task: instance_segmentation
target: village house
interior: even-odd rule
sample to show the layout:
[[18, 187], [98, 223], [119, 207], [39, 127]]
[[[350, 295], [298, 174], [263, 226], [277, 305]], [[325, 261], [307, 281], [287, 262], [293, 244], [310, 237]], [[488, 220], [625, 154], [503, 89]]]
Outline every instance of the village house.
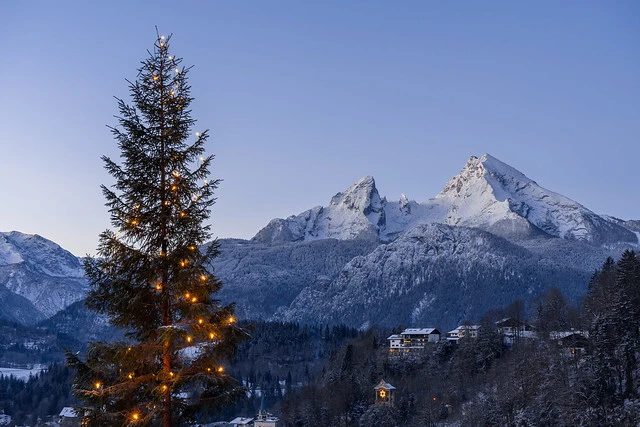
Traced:
[[253, 418], [250, 418], [238, 417], [229, 422], [230, 427], [248, 427], [253, 426]]
[[408, 328], [399, 334], [395, 334], [388, 337], [390, 353], [405, 353], [424, 349], [427, 343], [437, 343], [440, 339], [440, 332], [434, 328]]
[[462, 338], [474, 338], [474, 339], [478, 337], [478, 333], [480, 326], [478, 325], [459, 325], [456, 329], [449, 331], [446, 335], [446, 339], [451, 342], [456, 343]]
[[578, 331], [572, 330], [570, 331], [554, 331], [549, 333], [549, 338], [554, 341], [561, 349], [563, 354], [567, 357], [578, 359], [585, 354], [588, 347], [588, 338], [589, 336], [588, 331]]
[[72, 407], [63, 407], [59, 415], [60, 419], [59, 418], [59, 423], [61, 427], [75, 427], [81, 425], [80, 418], [76, 413], [75, 409]]
[[535, 331], [535, 327], [522, 321], [512, 318], [505, 318], [495, 323], [498, 331], [502, 336], [505, 344], [512, 344], [517, 340], [521, 338], [537, 338], [537, 335]]

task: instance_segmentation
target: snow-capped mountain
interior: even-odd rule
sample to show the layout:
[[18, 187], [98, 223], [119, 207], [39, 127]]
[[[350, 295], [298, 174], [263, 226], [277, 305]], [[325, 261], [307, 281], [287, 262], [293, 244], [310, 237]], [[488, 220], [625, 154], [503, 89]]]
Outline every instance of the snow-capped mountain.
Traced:
[[448, 181], [441, 193], [436, 196], [437, 201], [448, 207], [444, 222], [451, 225], [460, 225], [481, 228], [501, 234], [521, 233], [531, 226], [544, 232], [551, 236], [567, 239], [581, 240], [597, 244], [619, 242], [638, 242], [637, 235], [604, 216], [598, 215], [571, 199], [543, 188], [517, 170], [485, 153], [481, 158], [471, 157], [460, 173]]
[[277, 243], [291, 241], [309, 241], [332, 238], [340, 240], [349, 240], [357, 238], [377, 238], [379, 230], [385, 223], [385, 214], [384, 205], [375, 186], [375, 181], [370, 175], [361, 179], [345, 191], [334, 195], [328, 207], [317, 206], [296, 216], [292, 216], [286, 219], [274, 219], [255, 236], [254, 240], [266, 243]]
[[363, 178], [344, 192], [336, 194], [327, 207], [317, 207], [286, 219], [274, 219], [253, 238], [257, 241], [271, 243], [298, 241], [308, 241], [330, 238], [345, 240], [357, 238], [376, 238], [383, 242], [391, 241], [417, 225], [429, 223], [439, 223], [478, 228], [504, 236], [535, 236], [541, 234], [565, 239], [586, 241], [595, 244], [622, 242], [639, 242], [636, 233], [627, 228], [618, 220], [598, 215], [571, 199], [543, 188], [517, 170], [485, 153], [481, 158], [471, 157], [460, 173], [449, 180], [443, 189], [436, 197], [420, 203], [408, 200], [403, 194], [398, 202], [389, 202], [378, 194], [374, 179], [370, 176]]
[[[3, 310], [7, 312], [5, 318], [14, 317], [21, 322], [30, 324], [51, 316], [62, 309], [85, 296], [87, 288], [84, 270], [79, 259], [53, 242], [37, 235], [29, 235], [15, 231], [7, 233], [0, 232], [0, 287], [11, 293], [12, 299], [21, 301], [19, 313], [10, 304], [3, 304]], [[11, 316], [8, 312], [14, 312]]]
[[[222, 239], [220, 256], [214, 261], [215, 273], [225, 284], [218, 296], [224, 303], [237, 302], [239, 317], [310, 322], [344, 323], [357, 327], [377, 323], [388, 326], [405, 325], [451, 327], [464, 318], [475, 320], [488, 309], [503, 306], [518, 298], [529, 299], [555, 285], [572, 299], [585, 293], [589, 276], [610, 255], [617, 258], [626, 247], [639, 248], [640, 222], [598, 215], [576, 202], [542, 187], [515, 169], [486, 154], [479, 158], [471, 157], [459, 174], [450, 179], [439, 194], [429, 200], [417, 202], [402, 195], [397, 202], [380, 196], [373, 178], [368, 176], [331, 198], [328, 206], [318, 206], [285, 219], [274, 219], [251, 240]], [[86, 283], [79, 259], [42, 237], [13, 233], [0, 233], [0, 318], [32, 323], [51, 316], [86, 295]], [[77, 304], [54, 316], [56, 328], [66, 332], [78, 318], [85, 322], [92, 316]], [[86, 337], [105, 328], [104, 319], [93, 320]]]

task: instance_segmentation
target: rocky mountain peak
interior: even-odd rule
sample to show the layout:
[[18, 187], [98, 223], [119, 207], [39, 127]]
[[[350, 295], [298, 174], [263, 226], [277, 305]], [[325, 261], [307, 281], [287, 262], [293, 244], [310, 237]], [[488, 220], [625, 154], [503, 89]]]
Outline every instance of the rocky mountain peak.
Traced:
[[380, 212], [382, 209], [382, 200], [375, 185], [375, 179], [371, 176], [365, 176], [359, 180], [353, 185], [343, 192], [337, 193], [331, 200], [330, 205], [343, 207], [349, 210], [355, 210], [367, 215], [373, 212]]

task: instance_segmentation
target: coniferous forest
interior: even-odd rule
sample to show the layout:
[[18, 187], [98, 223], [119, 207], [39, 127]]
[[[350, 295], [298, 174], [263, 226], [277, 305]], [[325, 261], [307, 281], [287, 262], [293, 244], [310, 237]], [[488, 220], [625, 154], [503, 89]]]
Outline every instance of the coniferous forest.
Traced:
[[[310, 326], [288, 323], [256, 322], [247, 326], [253, 338], [241, 344], [229, 371], [245, 388], [245, 396], [215, 415], [200, 416], [199, 422], [229, 420], [236, 416], [255, 416], [263, 396], [270, 411], [279, 416], [283, 426], [421, 426], [450, 425], [473, 426], [575, 426], [634, 426], [640, 418], [640, 257], [628, 250], [618, 261], [608, 258], [590, 280], [587, 294], [579, 305], [572, 304], [557, 288], [535, 298], [528, 308], [528, 320], [536, 327], [536, 338], [522, 337], [507, 345], [495, 327], [495, 322], [505, 317], [525, 316], [523, 301], [515, 301], [507, 307], [486, 313], [478, 323], [481, 327], [477, 338], [463, 338], [457, 344], [444, 340], [427, 346], [422, 352], [390, 356], [386, 337], [403, 329], [386, 330], [374, 328], [364, 331], [343, 327]], [[69, 385], [71, 374], [69, 368], [53, 364], [48, 371], [26, 382], [4, 377], [0, 381], [0, 403], [20, 423], [53, 413], [74, 402]], [[584, 352], [572, 354], [568, 347], [554, 338], [554, 332], [578, 330], [588, 337]], [[396, 387], [394, 406], [376, 406], [373, 387], [383, 379]]]

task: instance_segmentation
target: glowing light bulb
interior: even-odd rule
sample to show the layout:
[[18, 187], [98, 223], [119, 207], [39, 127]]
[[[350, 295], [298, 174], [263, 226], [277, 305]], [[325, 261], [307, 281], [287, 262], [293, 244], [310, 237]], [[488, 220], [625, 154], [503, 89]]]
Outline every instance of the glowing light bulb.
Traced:
[[162, 290], [162, 286], [161, 283], [157, 283], [156, 285], [156, 289], [158, 290]]
[[154, 75], [153, 78], [154, 81], [157, 81], [158, 80], [158, 76], [156, 75]]
[[221, 373], [224, 372], [224, 367], [220, 366], [221, 367], [218, 367], [217, 371]]
[[132, 417], [134, 420], [138, 420], [139, 418], [139, 414], [135, 413], [132, 415]]
[[176, 67], [175, 72], [179, 74], [180, 72], [181, 71], [177, 68]]
[[233, 323], [235, 322], [235, 318], [231, 316], [230, 318], [229, 316], [229, 323]]
[[213, 332], [209, 334], [209, 338], [212, 339], [214, 339], [215, 335]]
[[132, 379], [133, 378], [133, 374], [131, 372], [128, 376], [129, 379]]
[[191, 343], [190, 342], [192, 341], [192, 337], [190, 336], [187, 337], [187, 342]]
[[127, 351], [131, 351], [131, 347], [128, 347]]
[[172, 191], [176, 191], [177, 190], [177, 186], [175, 185], [174, 184], [171, 188]]
[[165, 39], [165, 36], [161, 36], [160, 39], [163, 40]]
[[204, 321], [201, 317], [198, 321], [199, 324], [203, 324]]
[[187, 216], [186, 215], [186, 213], [184, 212], [180, 212], [180, 216], [183, 217]]
[[211, 372], [211, 368], [207, 368], [207, 371], [210, 372]]
[[190, 246], [189, 248], [190, 250], [194, 250], [197, 248], [194, 246]]
[[192, 300], [193, 303], [197, 302], [197, 298], [195, 297], [193, 297]]
[[173, 60], [173, 57], [171, 56], [168, 57], [169, 60]]
[[200, 161], [204, 162], [205, 159], [202, 155], [200, 158]]
[[163, 391], [166, 391], [167, 390], [167, 386], [165, 385], [163, 385], [162, 388]]
[[206, 281], [207, 277], [205, 275], [201, 275], [200, 277], [202, 281]]
[[101, 383], [100, 382], [96, 382], [95, 384], [95, 388], [98, 389], [101, 387]]
[[187, 293], [185, 294], [185, 298], [188, 298], [186, 299], [190, 298], [190, 294], [188, 293]]

